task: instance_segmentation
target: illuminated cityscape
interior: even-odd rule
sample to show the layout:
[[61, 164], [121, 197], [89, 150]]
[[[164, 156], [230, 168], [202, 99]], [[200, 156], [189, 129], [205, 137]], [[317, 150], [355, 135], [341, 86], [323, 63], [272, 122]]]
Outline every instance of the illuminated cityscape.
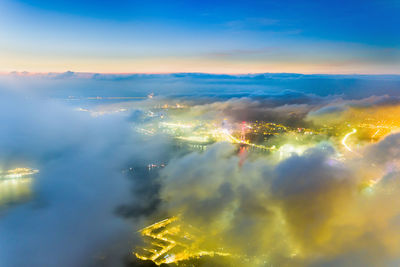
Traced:
[[400, 0], [363, 1], [349, 0], [322, 1], [302, 0], [220, 0], [216, 1], [138, 0], [0, 0], [0, 267], [396, 267], [400, 264]]
[[[391, 114], [377, 118], [373, 116], [365, 116], [362, 111], [355, 110], [353, 115], [348, 114], [342, 115], [334, 121], [326, 121], [322, 124], [318, 123], [313, 124], [305, 122], [303, 128], [301, 125], [289, 126], [282, 122], [264, 121], [231, 121], [226, 118], [218, 118], [210, 120], [200, 119], [190, 120], [187, 115], [191, 113], [192, 106], [185, 104], [174, 105], [163, 104], [144, 112], [144, 123], [134, 128], [141, 135], [153, 138], [158, 135], [165, 135], [170, 137], [178, 144], [184, 145], [190, 151], [204, 151], [215, 143], [226, 142], [237, 145], [237, 154], [241, 159], [238, 166], [242, 167], [247, 158], [242, 158], [243, 150], [250, 154], [246, 156], [251, 160], [252, 154], [256, 155], [260, 153], [278, 162], [282, 161], [295, 155], [301, 155], [309, 149], [318, 144], [325, 143], [335, 147], [337, 151], [329, 161], [329, 165], [338, 165], [363, 157], [363, 147], [379, 142], [387, 136], [398, 131], [400, 124], [398, 120], [391, 118]], [[218, 251], [200, 249], [206, 235], [192, 226], [187, 227], [186, 222], [178, 217], [172, 217], [146, 227], [139, 231], [145, 242], [142, 246], [133, 250], [133, 254], [139, 259], [146, 261], [151, 261], [158, 265], [172, 263], [184, 265], [188, 260], [192, 262], [206, 255], [211, 257], [215, 255], [231, 258], [234, 256], [241, 264], [268, 261], [269, 257], [265, 255], [253, 258], [249, 255], [233, 253], [229, 250], [225, 252], [221, 246]], [[377, 190], [381, 178], [370, 177], [366, 176], [359, 184], [358, 189], [359, 196], [369, 196]], [[287, 252], [287, 257], [292, 258], [301, 257], [300, 250], [291, 248]], [[148, 164], [149, 170], [168, 166], [164, 163], [160, 164]], [[176, 112], [177, 106], [184, 112]]]
[[[143, 260], [150, 260], [159, 265], [163, 263], [171, 263], [178, 262], [195, 258], [199, 258], [203, 256], [224, 256], [222, 257], [232, 256], [228, 253], [224, 252], [207, 251], [201, 250], [198, 246], [199, 240], [201, 240], [201, 233], [190, 227], [187, 229], [182, 229], [183, 225], [179, 225], [179, 217], [172, 217], [153, 224], [139, 231], [144, 238], [149, 238], [149, 243], [150, 247], [141, 248], [142, 252], [140, 253], [135, 252], [135, 256]], [[196, 232], [197, 236], [192, 235]]]
[[[346, 144], [348, 139], [353, 139], [352, 142], [376, 142], [387, 135], [400, 129], [400, 123], [396, 118], [392, 118], [383, 120], [381, 118], [367, 117], [361, 111], [355, 111], [355, 116], [351, 120], [344, 115], [342, 121], [329, 124], [315, 125], [311, 126], [304, 122], [304, 127], [286, 125], [283, 123], [267, 121], [256, 121], [231, 122], [227, 119], [211, 120], [190, 120], [184, 115], [191, 110], [188, 105], [180, 104], [171, 105], [165, 104], [159, 104], [159, 106], [151, 109], [145, 113], [151, 121], [136, 127], [136, 131], [141, 134], [152, 136], [162, 133], [170, 136], [181, 142], [189, 144], [193, 147], [200, 146], [203, 148], [214, 143], [223, 141], [244, 146], [253, 149], [266, 152], [275, 152], [285, 150], [287, 143], [284, 139], [289, 140], [295, 145], [311, 145], [325, 140], [334, 142], [338, 148], [353, 152], [351, 148]], [[174, 109], [181, 109], [185, 110], [177, 114]], [[163, 110], [161, 114], [159, 110]]]

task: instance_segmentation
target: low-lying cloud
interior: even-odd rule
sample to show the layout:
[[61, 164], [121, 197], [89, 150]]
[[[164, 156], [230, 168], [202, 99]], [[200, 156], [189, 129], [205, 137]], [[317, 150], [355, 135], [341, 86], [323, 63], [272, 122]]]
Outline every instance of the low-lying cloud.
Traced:
[[[78, 82], [81, 99], [104, 92], [106, 85], [118, 82], [118, 87], [130, 82], [139, 82], [130, 88], [113, 91], [114, 96], [130, 95], [136, 88], [145, 98], [152, 86], [167, 81], [168, 85], [152, 98], [145, 100], [96, 105], [88, 112], [79, 112], [59, 101], [66, 96], [64, 88], [58, 88], [57, 99], [44, 97], [49, 89], [29, 94], [25, 86], [0, 91], [0, 162], [3, 170], [23, 165], [39, 169], [40, 173], [35, 176], [32, 200], [0, 211], [0, 266], [123, 266], [138, 241], [138, 229], [161, 218], [178, 215], [182, 223], [190, 226], [202, 233], [201, 245], [208, 251], [222, 249], [232, 254], [232, 265], [263, 266], [396, 266], [400, 263], [399, 199], [400, 184], [397, 179], [399, 173], [400, 135], [394, 131], [376, 143], [364, 142], [353, 156], [345, 158], [333, 141], [316, 139], [301, 152], [250, 155], [238, 153], [237, 146], [222, 142], [210, 146], [203, 152], [178, 151], [164, 135], [142, 136], [135, 132], [135, 126], [143, 121], [149, 107], [178, 103], [186, 107], [170, 116], [180, 121], [193, 119], [221, 121], [225, 119], [232, 123], [257, 120], [279, 123], [293, 127], [347, 124], [368, 118], [394, 118], [398, 115], [399, 100], [397, 94], [364, 97], [365, 91], [355, 97], [357, 87], [375, 77], [326, 77], [283, 74], [269, 75], [220, 76], [196, 74], [174, 74], [154, 77], [139, 76], [80, 75], [68, 73], [43, 78], [34, 85], [62, 83], [64, 87]], [[306, 87], [321, 79], [330, 87], [335, 79], [341, 85], [316, 94], [317, 89]], [[145, 167], [152, 162], [164, 167], [150, 173]], [[88, 92], [81, 89], [97, 83], [105, 87]], [[397, 78], [387, 78], [390, 92], [398, 83]], [[348, 83], [356, 81], [361, 84], [353, 88]], [[175, 86], [177, 90], [167, 94], [162, 94]], [[147, 84], [144, 90], [134, 86]], [[346, 93], [343, 84], [352, 88]], [[200, 90], [200, 86], [206, 86], [204, 93]], [[151, 86], [145, 82], [153, 78]], [[186, 93], [196, 87], [192, 95]]]
[[[240, 165], [234, 147], [228, 144], [217, 144], [204, 153], [194, 153], [172, 162], [163, 170], [163, 184], [161, 195], [166, 204], [164, 208], [172, 214], [181, 214], [183, 222], [193, 225], [204, 233], [204, 247], [222, 247], [227, 251], [248, 257], [248, 264], [261, 267], [260, 258], [272, 265], [285, 266], [324, 266], [328, 265], [355, 266], [388, 266], [397, 264], [400, 246], [394, 245], [400, 233], [398, 229], [398, 218], [400, 210], [397, 206], [397, 192], [400, 188], [393, 177], [398, 170], [395, 164], [398, 152], [392, 145], [399, 142], [400, 136], [396, 134], [366, 148], [365, 158], [347, 162], [342, 162], [334, 159], [335, 151], [329, 144], [322, 144], [306, 151], [301, 155], [294, 155], [278, 163], [266, 156]], [[382, 182], [370, 196], [361, 190], [362, 182], [380, 177], [391, 182]], [[391, 171], [387, 171], [388, 164], [392, 166]], [[371, 173], [365, 168], [375, 168]], [[390, 153], [386, 158], [378, 156]]]
[[[86, 113], [77, 112], [56, 101], [47, 101], [42, 99], [26, 98], [20, 95], [3, 93], [0, 102], [0, 121], [2, 128], [0, 135], [0, 158], [3, 169], [28, 166], [41, 170], [34, 178], [33, 198], [30, 202], [4, 211], [0, 219], [0, 266], [87, 266], [106, 263], [110, 266], [122, 265], [124, 256], [129, 255], [133, 226], [115, 212], [120, 205], [132, 203], [133, 199], [131, 194], [132, 182], [122, 173], [123, 169], [138, 161], [142, 163], [152, 158], [152, 145], [157, 146], [158, 152], [162, 152], [162, 141], [150, 143], [143, 143], [138, 135], [134, 134], [131, 126], [120, 116], [106, 116], [95, 118]], [[110, 249], [117, 246], [119, 251], [114, 251], [109, 255]]]

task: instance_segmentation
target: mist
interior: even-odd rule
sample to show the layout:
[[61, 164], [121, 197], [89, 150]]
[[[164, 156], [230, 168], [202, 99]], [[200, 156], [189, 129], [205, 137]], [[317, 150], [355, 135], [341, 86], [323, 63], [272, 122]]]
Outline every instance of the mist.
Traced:
[[[0, 266], [143, 266], [151, 263], [134, 258], [138, 247], [146, 247], [139, 230], [160, 220], [176, 217], [180, 228], [197, 237], [194, 245], [216, 257], [187, 257], [182, 263], [236, 266], [397, 266], [400, 258], [400, 245], [398, 192], [399, 154], [397, 147], [400, 142], [396, 117], [400, 110], [398, 94], [376, 88], [374, 95], [366, 97], [364, 91], [355, 96], [356, 86], [343, 90], [343, 80], [360, 79], [361, 85], [367, 77], [314, 77], [320, 79], [336, 79], [338, 86], [330, 95], [303, 84], [310, 76], [282, 75], [244, 76], [240, 77], [193, 74], [146, 76], [109, 76], [68, 73], [64, 75], [32, 76], [20, 75], [3, 77], [0, 94], [0, 170], [14, 169], [22, 166], [39, 170], [33, 177], [29, 196], [18, 202], [0, 206]], [[238, 135], [254, 131], [259, 120], [282, 132], [264, 133], [261, 143], [253, 144]], [[207, 134], [225, 138], [193, 145], [185, 136]], [[263, 81], [274, 78], [279, 80], [280, 89], [268, 89]], [[204, 90], [195, 91], [189, 83], [203, 79]], [[368, 77], [375, 81], [383, 78], [396, 87], [397, 77]], [[248, 82], [235, 87], [227, 84], [230, 79]], [[102, 84], [102, 89], [86, 89], [97, 84]], [[130, 87], [120, 89], [125, 83], [131, 83]], [[127, 96], [139, 97], [126, 100]]]

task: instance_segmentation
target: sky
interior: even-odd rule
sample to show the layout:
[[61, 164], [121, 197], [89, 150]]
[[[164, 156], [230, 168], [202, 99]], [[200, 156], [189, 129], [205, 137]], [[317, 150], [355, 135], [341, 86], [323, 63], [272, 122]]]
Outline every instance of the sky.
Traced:
[[297, 1], [293, 0], [277, 1], [123, 1], [33, 0], [1, 0], [0, 5], [0, 72], [22, 71], [35, 72], [64, 72], [69, 70], [79, 72], [122, 73], [164, 73], [187, 72], [224, 73], [230, 74], [275, 72], [345, 74], [400, 74], [400, 16], [400, 4], [399, 0], [363, 1]]

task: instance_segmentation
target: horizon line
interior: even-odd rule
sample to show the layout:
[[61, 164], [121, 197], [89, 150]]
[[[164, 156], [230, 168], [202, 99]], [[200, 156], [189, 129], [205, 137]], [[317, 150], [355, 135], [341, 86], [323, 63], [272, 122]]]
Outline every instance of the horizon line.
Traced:
[[400, 76], [400, 73], [312, 73], [290, 72], [249, 72], [245, 73], [211, 72], [149, 72], [101, 72], [79, 71], [74, 71], [69, 70], [61, 72], [54, 71], [42, 72], [20, 71], [0, 71], [0, 75], [15, 75], [26, 76], [47, 75], [52, 74], [57, 75], [69, 73], [74, 74], [93, 75], [97, 74], [104, 75], [161, 75], [184, 74], [195, 74], [218, 75], [238, 76], [243, 75], [252, 75], [275, 74], [286, 74], [309, 75], [347, 76], [357, 75], [360, 76]]

